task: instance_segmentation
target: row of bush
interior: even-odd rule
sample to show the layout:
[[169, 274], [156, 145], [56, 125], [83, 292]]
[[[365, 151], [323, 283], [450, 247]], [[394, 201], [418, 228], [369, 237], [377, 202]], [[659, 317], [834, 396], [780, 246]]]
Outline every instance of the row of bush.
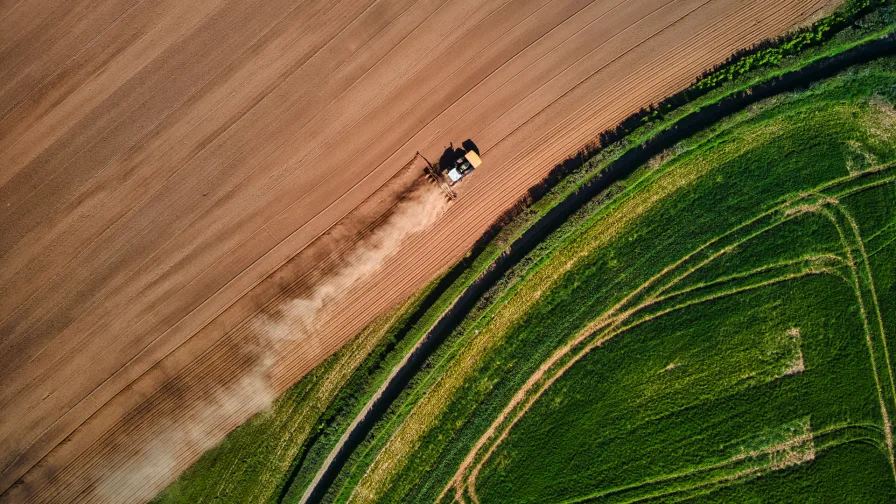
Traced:
[[871, 11], [884, 5], [891, 4], [893, 0], [852, 0], [834, 13], [818, 21], [811, 26], [795, 33], [766, 42], [748, 50], [737, 53], [720, 66], [704, 75], [694, 84], [693, 89], [697, 91], [709, 90], [745, 74], [758, 67], [777, 65], [786, 57], [801, 52], [807, 48], [825, 42], [845, 27], [858, 22]]

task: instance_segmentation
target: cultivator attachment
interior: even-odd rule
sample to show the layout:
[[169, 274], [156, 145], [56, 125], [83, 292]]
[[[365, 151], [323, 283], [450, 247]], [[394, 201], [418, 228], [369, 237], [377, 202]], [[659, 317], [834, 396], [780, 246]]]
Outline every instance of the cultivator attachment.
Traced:
[[424, 170], [428, 178], [439, 187], [450, 200], [453, 200], [457, 198], [457, 194], [451, 189], [449, 182], [427, 158], [417, 151], [417, 155], [425, 161], [425, 165]]

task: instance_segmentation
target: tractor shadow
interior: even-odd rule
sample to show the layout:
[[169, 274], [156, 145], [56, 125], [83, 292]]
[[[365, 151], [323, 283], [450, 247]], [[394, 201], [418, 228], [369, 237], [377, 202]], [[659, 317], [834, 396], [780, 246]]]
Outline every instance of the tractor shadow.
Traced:
[[452, 143], [441, 155], [438, 162], [438, 171], [443, 172], [453, 167], [457, 159], [463, 155], [464, 151], [461, 149], [455, 149]]

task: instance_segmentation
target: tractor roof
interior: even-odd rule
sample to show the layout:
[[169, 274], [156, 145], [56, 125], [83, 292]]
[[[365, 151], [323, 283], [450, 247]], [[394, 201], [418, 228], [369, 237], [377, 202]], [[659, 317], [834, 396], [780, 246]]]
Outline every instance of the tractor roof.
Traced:
[[470, 163], [473, 168], [476, 168], [481, 165], [482, 161], [476, 152], [470, 150], [465, 153], [464, 156]]

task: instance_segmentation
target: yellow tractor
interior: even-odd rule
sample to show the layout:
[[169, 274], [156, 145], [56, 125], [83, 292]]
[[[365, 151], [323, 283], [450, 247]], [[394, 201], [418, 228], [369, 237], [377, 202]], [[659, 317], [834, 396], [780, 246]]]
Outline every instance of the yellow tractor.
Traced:
[[[480, 157], [476, 151], [472, 149], [453, 149], [453, 147], [445, 153], [453, 151], [453, 157], [447, 157], [448, 163], [445, 163], [446, 157], [445, 155], [439, 163], [436, 167], [431, 163], [421, 154], [417, 153], [426, 163], [425, 171], [430, 178], [437, 183], [450, 199], [454, 200], [457, 196], [451, 187], [455, 185], [481, 165], [482, 161]], [[443, 164], [448, 164], [451, 166], [440, 166]]]

